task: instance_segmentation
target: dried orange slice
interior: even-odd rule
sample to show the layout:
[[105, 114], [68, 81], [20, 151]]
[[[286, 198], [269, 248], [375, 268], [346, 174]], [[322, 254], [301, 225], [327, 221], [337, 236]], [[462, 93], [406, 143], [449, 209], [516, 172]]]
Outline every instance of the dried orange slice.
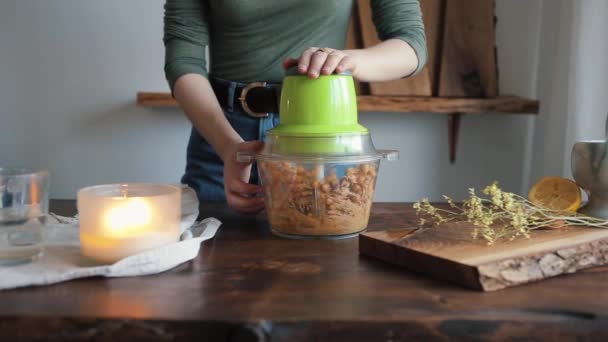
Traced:
[[575, 212], [580, 208], [582, 199], [580, 188], [574, 181], [559, 177], [544, 177], [531, 188], [528, 194], [528, 199], [534, 204], [540, 207], [553, 210], [559, 210]]

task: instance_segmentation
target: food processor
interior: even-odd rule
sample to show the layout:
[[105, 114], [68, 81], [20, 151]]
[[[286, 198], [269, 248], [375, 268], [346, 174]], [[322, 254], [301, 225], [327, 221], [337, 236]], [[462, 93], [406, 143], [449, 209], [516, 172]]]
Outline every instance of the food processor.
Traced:
[[353, 237], [366, 228], [368, 224], [380, 159], [394, 160], [398, 158], [397, 151], [375, 149], [368, 129], [358, 123], [357, 103], [353, 78], [350, 74], [323, 75], [314, 80], [291, 71], [284, 79], [280, 99], [280, 124], [266, 133], [263, 149], [256, 153], [241, 152], [236, 155], [240, 162], [256, 161], [264, 193], [267, 215], [273, 233], [281, 237], [305, 239], [310, 238], [334, 239]]

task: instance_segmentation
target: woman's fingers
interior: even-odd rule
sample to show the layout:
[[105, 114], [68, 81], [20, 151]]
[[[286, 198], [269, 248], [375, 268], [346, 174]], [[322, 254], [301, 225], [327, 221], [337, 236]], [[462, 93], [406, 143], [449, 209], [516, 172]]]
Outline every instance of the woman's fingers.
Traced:
[[299, 61], [300, 60], [296, 59], [289, 57], [290, 58], [286, 58], [283, 62], [283, 68], [286, 69], [290, 68], [290, 67], [298, 65]]
[[355, 68], [355, 64], [352, 58], [348, 56], [344, 56], [340, 61], [334, 70], [338, 73], [342, 73], [346, 71], [354, 71]]
[[[249, 141], [241, 143], [239, 145], [237, 149], [237, 153], [240, 152], [246, 152], [253, 153], [258, 151], [263, 147], [264, 143], [258, 140], [254, 140], [256, 141]], [[240, 167], [243, 168], [253, 163], [251, 162], [239, 162]], [[236, 161], [236, 156], [237, 155], [233, 156]]]
[[356, 66], [353, 58], [349, 56], [342, 51], [329, 48], [321, 48], [313, 47], [306, 49], [298, 59], [290, 58], [286, 58], [283, 62], [283, 67], [286, 69], [298, 64], [298, 72], [301, 74], [306, 74], [311, 78], [316, 78], [320, 75], [330, 75], [334, 73], [342, 73], [346, 71], [354, 71]]
[[298, 66], [298, 71], [303, 74], [307, 73], [308, 72], [311, 61], [312, 56], [319, 48], [315, 47], [311, 47], [311, 48], [306, 49], [302, 54], [299, 59]]
[[260, 211], [264, 208], [264, 198], [257, 195], [261, 193], [261, 187], [257, 185], [247, 183], [250, 177], [251, 162], [238, 162], [236, 158], [238, 152], [246, 152], [251, 154], [257, 151], [263, 147], [262, 141], [250, 141], [237, 144], [234, 149], [224, 161], [224, 188], [228, 205], [232, 208], [240, 212], [247, 213], [256, 213]]
[[263, 197], [244, 197], [238, 194], [231, 192], [227, 192], [227, 201], [230, 207], [241, 212], [246, 213], [256, 213], [261, 211], [264, 207], [264, 201]]
[[337, 67], [345, 56], [341, 53], [334, 51], [328, 56], [321, 70], [321, 73], [325, 75], [329, 75], [337, 71], [336, 69]]
[[310, 60], [310, 64], [308, 68], [308, 72], [307, 73], [309, 77], [313, 78], [317, 78], [321, 73], [321, 69], [325, 64], [328, 57], [328, 53], [322, 50], [316, 50], [312, 55]]
[[233, 193], [241, 194], [246, 195], [253, 195], [259, 193], [261, 193], [261, 187], [257, 185], [253, 184], [246, 183], [238, 179], [232, 179], [229, 184], [228, 187], [229, 191]]
[[228, 204], [234, 209], [244, 213], [256, 213], [260, 211], [264, 208], [264, 197], [255, 196], [261, 192], [261, 187], [257, 185], [247, 183], [238, 179], [234, 179], [228, 184], [227, 199]]

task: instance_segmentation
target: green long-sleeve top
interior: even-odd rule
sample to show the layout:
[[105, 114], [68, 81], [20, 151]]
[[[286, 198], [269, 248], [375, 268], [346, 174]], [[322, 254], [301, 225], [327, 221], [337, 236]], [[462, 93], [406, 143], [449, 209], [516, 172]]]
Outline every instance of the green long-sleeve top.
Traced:
[[[208, 77], [205, 48], [209, 46], [209, 73], [215, 77], [242, 82], [264, 81], [277, 82], [283, 78], [282, 60], [287, 57], [297, 57], [306, 49], [313, 46], [344, 49], [348, 22], [355, 0], [166, 0], [164, 21], [165, 73], [171, 89], [178, 78], [184, 74], [195, 73]], [[417, 72], [424, 66], [427, 57], [425, 34], [418, 0], [371, 0], [372, 17], [381, 40], [395, 38], [404, 40], [413, 48], [418, 57]]]

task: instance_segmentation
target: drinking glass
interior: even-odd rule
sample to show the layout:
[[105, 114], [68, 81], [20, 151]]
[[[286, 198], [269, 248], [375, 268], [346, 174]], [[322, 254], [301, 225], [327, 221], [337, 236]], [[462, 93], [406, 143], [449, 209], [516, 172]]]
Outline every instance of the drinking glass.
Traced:
[[48, 211], [48, 195], [49, 179], [48, 172], [25, 169], [10, 169], [0, 168], [0, 264], [4, 265], [21, 263], [31, 261], [42, 255], [44, 246], [44, 228]]

